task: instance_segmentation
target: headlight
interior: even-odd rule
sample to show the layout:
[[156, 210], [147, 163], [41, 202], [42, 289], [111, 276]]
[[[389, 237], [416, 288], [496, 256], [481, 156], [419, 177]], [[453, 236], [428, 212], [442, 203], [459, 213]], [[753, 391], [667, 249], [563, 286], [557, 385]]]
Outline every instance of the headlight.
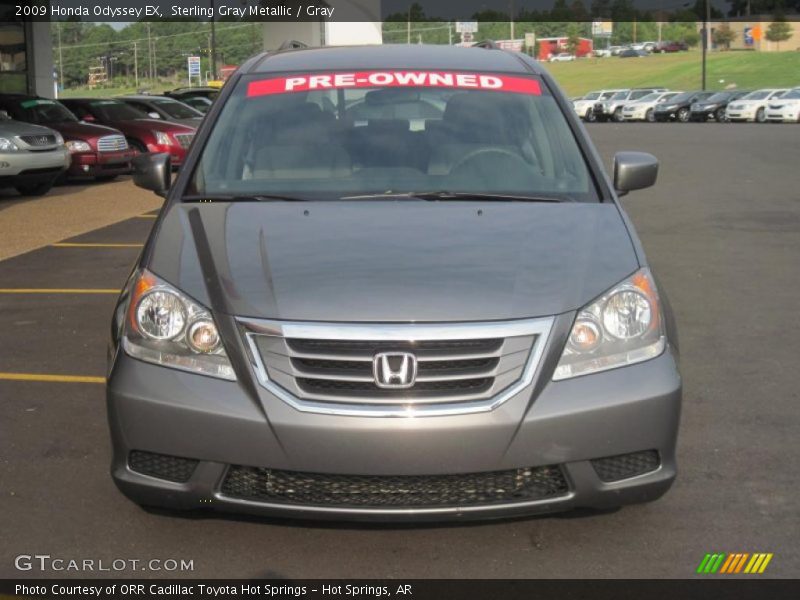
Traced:
[[153, 131], [156, 138], [157, 144], [162, 145], [171, 145], [172, 141], [167, 133], [160, 131]]
[[221, 341], [217, 328], [209, 311], [151, 273], [144, 271], [138, 275], [133, 286], [122, 345], [126, 353], [142, 361], [228, 380], [237, 380]]
[[82, 141], [70, 140], [65, 143], [66, 147], [71, 153], [82, 152], [89, 152], [92, 150], [90, 145], [86, 142]]
[[656, 288], [648, 269], [643, 269], [619, 284], [579, 311], [562, 355], [553, 376], [553, 380], [561, 380], [629, 365], [655, 358], [665, 350], [666, 342], [660, 305]]
[[7, 138], [0, 137], [0, 152], [15, 152], [19, 150], [18, 146], [14, 142]]
[[64, 144], [64, 140], [63, 136], [59, 133], [54, 131], [55, 135], [56, 143], [58, 145], [62, 145]]

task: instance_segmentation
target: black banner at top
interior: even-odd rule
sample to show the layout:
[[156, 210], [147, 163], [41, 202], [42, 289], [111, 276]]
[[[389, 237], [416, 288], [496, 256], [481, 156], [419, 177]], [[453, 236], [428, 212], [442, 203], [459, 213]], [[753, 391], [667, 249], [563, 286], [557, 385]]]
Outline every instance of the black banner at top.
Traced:
[[180, 21], [332, 21], [336, 22], [421, 21], [472, 21], [493, 22], [514, 20], [531, 22], [648, 21], [699, 21], [704, 19], [758, 22], [780, 20], [797, 21], [800, 14], [800, 0], [3, 0], [0, 10], [0, 21], [78, 21], [91, 22]]

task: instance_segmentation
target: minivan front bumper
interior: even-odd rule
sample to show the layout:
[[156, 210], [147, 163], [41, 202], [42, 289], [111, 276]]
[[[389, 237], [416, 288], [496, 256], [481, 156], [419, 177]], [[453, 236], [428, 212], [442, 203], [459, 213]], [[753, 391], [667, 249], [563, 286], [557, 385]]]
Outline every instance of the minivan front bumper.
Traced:
[[[207, 509], [272, 516], [350, 520], [432, 520], [503, 517], [586, 508], [600, 509], [657, 499], [668, 490], [676, 474], [675, 449], [681, 402], [681, 379], [670, 347], [660, 356], [641, 364], [557, 382], [533, 383], [490, 413], [414, 418], [375, 418], [303, 413], [259, 386], [253, 389], [241, 382], [228, 382], [143, 363], [119, 352], [108, 382], [107, 397], [114, 454], [111, 474], [120, 490], [137, 503], [177, 509]], [[279, 502], [229, 493], [226, 478], [243, 467], [258, 467], [268, 480], [272, 471], [310, 481], [315, 473], [321, 478], [372, 478], [380, 489], [381, 478], [411, 478], [447, 476], [461, 486], [458, 478], [508, 470], [561, 472], [565, 486], [541, 497], [481, 503], [410, 506], [394, 503], [360, 505], [293, 502], [290, 496]], [[610, 457], [626, 465], [644, 454], [659, 457], [647, 472], [608, 477], [594, 460]], [[151, 453], [156, 459], [173, 460], [159, 477], [131, 462], [131, 452]], [[182, 477], [169, 475], [189, 464]]]

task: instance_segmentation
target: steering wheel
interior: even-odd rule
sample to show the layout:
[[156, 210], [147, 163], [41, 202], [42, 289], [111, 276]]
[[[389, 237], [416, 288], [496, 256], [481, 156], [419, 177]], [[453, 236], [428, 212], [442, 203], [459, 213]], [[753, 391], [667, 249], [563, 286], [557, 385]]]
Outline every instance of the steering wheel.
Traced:
[[489, 157], [486, 155], [493, 155], [498, 158], [509, 159], [509, 158], [518, 163], [521, 168], [525, 169], [529, 169], [530, 165], [518, 154], [509, 150], [500, 148], [482, 148], [471, 151], [464, 156], [449, 170], [451, 174], [459, 170], [464, 169], [468, 166], [471, 172], [475, 167], [470, 164], [479, 160], [484, 161]]

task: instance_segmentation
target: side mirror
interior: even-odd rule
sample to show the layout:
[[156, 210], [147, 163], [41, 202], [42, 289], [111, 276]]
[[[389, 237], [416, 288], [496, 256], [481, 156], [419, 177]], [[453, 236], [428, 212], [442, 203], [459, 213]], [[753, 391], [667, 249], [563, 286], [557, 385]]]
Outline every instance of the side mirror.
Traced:
[[0, 120], [11, 120], [11, 119], [8, 113], [4, 110], [0, 110]]
[[160, 119], [161, 117], [158, 112], [151, 111], [147, 113], [148, 117], [152, 118], [153, 119]]
[[631, 191], [646, 188], [654, 185], [657, 178], [659, 164], [657, 158], [649, 153], [639, 152], [618, 152], [614, 158], [614, 187], [621, 196]]
[[152, 191], [161, 196], [166, 196], [170, 186], [172, 176], [170, 155], [167, 153], [147, 153], [136, 156], [132, 161], [132, 172], [134, 184], [140, 187]]

